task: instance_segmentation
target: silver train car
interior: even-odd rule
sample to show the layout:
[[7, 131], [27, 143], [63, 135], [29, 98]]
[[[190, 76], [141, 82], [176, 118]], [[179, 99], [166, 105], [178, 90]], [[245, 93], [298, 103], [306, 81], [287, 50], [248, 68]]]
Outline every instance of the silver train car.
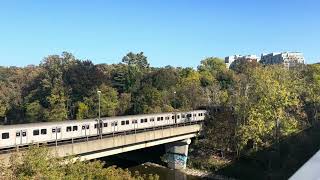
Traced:
[[206, 110], [193, 110], [195, 111], [183, 112], [176, 112], [152, 114], [108, 117], [101, 118], [99, 122], [97, 119], [76, 120], [72, 120], [57, 122], [49, 122], [9, 125], [0, 126], [0, 149], [6, 149], [31, 144], [57, 142], [82, 138], [112, 134], [129, 131], [133, 131], [177, 124], [189, 122], [194, 122], [203, 121], [205, 116]]

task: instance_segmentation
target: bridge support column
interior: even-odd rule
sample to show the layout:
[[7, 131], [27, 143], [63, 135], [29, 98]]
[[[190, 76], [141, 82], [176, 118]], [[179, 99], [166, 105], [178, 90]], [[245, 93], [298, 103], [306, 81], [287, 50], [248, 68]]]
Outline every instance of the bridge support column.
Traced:
[[167, 163], [169, 168], [174, 169], [185, 169], [187, 164], [188, 149], [190, 142], [191, 144], [191, 139], [188, 139], [184, 140], [171, 143], [165, 145], [166, 153], [164, 157], [164, 159]]

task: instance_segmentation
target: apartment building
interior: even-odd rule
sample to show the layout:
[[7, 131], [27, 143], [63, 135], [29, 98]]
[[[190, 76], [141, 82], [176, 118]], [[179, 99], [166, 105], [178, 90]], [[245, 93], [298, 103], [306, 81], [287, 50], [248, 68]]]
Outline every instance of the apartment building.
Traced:
[[232, 68], [236, 66], [238, 64], [243, 61], [254, 62], [252, 61], [258, 62], [259, 60], [257, 56], [255, 55], [244, 55], [246, 56], [238, 55], [232, 55], [234, 56], [229, 56], [225, 57], [225, 63], [227, 68]]
[[267, 65], [278, 64], [282, 64], [285, 66], [283, 67], [289, 68], [293, 67], [299, 64], [303, 64], [305, 63], [305, 59], [302, 53], [298, 52], [281, 52], [283, 53], [278, 53], [262, 54], [261, 57], [260, 63]]

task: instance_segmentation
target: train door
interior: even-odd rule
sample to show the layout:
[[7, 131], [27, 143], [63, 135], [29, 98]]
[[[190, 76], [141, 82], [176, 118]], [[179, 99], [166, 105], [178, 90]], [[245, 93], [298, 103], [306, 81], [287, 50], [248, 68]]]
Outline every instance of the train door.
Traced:
[[89, 136], [90, 135], [89, 130], [89, 124], [84, 124], [83, 126], [82, 124], [81, 131], [81, 136]]
[[27, 131], [25, 130], [18, 130], [20, 131], [16, 131], [16, 145], [28, 144], [27, 143]]
[[50, 138], [57, 140], [63, 139], [62, 138], [62, 136], [61, 127], [53, 127], [52, 130], [52, 137]]
[[111, 124], [112, 128], [112, 132], [115, 133], [118, 131], [118, 122], [117, 121], [113, 121]]

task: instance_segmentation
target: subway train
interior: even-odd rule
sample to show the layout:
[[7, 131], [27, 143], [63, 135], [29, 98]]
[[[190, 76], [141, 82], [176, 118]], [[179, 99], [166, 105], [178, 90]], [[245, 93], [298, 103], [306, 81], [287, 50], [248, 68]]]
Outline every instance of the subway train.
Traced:
[[47, 122], [11, 125], [0, 125], [0, 149], [8, 149], [21, 146], [25, 146], [29, 144], [46, 143], [56, 143], [76, 139], [83, 139], [91, 137], [97, 137], [112, 134], [118, 134], [122, 132], [135, 131], [144, 129], [157, 128], [171, 125], [203, 121], [205, 116], [206, 110], [195, 110], [193, 111], [150, 114], [136, 115], [124, 116], [106, 117], [98, 119], [75, 120], [71, 120], [56, 122]]

